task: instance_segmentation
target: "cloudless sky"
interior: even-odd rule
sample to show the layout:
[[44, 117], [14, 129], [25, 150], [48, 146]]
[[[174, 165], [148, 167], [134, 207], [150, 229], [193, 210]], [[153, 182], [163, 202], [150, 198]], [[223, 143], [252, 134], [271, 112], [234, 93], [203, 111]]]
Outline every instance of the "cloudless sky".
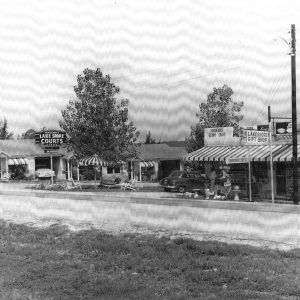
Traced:
[[243, 125], [265, 124], [267, 120], [267, 106], [271, 105], [273, 116], [291, 116], [291, 103], [290, 63], [289, 48], [283, 40], [290, 41], [289, 29], [293, 23], [300, 32], [300, 4], [295, 0], [256, 0], [252, 1], [230, 0], [162, 0], [158, 1], [148, 0], [109, 1], [51, 0], [1, 0], [0, 5], [0, 118], [6, 117], [11, 131], [18, 135], [30, 128], [40, 129], [44, 126], [54, 128], [59, 126], [57, 122], [61, 117], [61, 111], [74, 96], [73, 87], [76, 83], [77, 75], [82, 73], [83, 69], [100, 67], [104, 74], [110, 74], [114, 83], [121, 88], [120, 98], [127, 97], [130, 101], [130, 117], [144, 137], [149, 129], [155, 138], [166, 140], [182, 139], [189, 134], [191, 125], [195, 124], [199, 103], [204, 101], [213, 88], [226, 84], [234, 90], [234, 99], [245, 103], [244, 111], [245, 119]]

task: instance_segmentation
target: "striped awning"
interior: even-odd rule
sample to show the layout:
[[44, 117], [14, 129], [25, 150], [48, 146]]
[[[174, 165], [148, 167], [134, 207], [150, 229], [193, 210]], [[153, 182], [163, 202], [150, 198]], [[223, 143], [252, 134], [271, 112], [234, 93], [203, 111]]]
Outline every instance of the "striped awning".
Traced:
[[[186, 155], [183, 158], [184, 161], [226, 161], [227, 158], [235, 159], [242, 158], [247, 158], [253, 161], [266, 161], [270, 160], [270, 149], [268, 145], [261, 145], [257, 146], [234, 146], [230, 147], [226, 146], [207, 146]], [[273, 158], [274, 161], [274, 157], [285, 151], [290, 145], [271, 145]]]
[[140, 164], [141, 167], [154, 167], [154, 162], [152, 161], [141, 161]]
[[[286, 145], [286, 147], [284, 150], [274, 154], [273, 157], [273, 161], [281, 162], [288, 161], [292, 161], [293, 155], [293, 146], [291, 145]], [[298, 145], [297, 148], [297, 160], [300, 161], [300, 145]]]
[[8, 160], [8, 165], [24, 165], [28, 164], [28, 162], [26, 158], [11, 158], [9, 159]]
[[95, 155], [85, 158], [80, 159], [79, 161], [79, 165], [82, 166], [91, 166], [89, 165], [98, 166], [108, 166], [108, 163], [97, 155], [95, 153]]

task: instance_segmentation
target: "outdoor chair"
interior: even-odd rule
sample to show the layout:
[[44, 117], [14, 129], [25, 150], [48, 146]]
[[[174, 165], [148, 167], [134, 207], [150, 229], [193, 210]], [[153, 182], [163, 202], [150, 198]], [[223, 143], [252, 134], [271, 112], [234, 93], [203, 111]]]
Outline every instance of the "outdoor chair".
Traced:
[[213, 190], [214, 192], [214, 199], [221, 199], [225, 200], [228, 199], [231, 192], [231, 186], [225, 186], [224, 188], [224, 185], [215, 185]]
[[75, 182], [73, 178], [71, 178], [70, 183], [71, 181], [71, 186], [68, 185], [67, 188], [69, 190], [78, 189], [82, 190], [82, 187], [80, 183], [79, 182]]
[[124, 186], [124, 182], [120, 179], [117, 178], [113, 181], [115, 182], [104, 182], [100, 184], [100, 187], [103, 187], [107, 189], [108, 190], [110, 190], [112, 188], [122, 188]]
[[10, 174], [8, 173], [4, 173], [1, 178], [0, 181], [3, 182], [8, 182], [10, 178]]
[[136, 187], [137, 181], [138, 180], [134, 179], [130, 181], [126, 183], [126, 182], [122, 184], [121, 189], [122, 190], [130, 190], [135, 191], [139, 189], [140, 188]]

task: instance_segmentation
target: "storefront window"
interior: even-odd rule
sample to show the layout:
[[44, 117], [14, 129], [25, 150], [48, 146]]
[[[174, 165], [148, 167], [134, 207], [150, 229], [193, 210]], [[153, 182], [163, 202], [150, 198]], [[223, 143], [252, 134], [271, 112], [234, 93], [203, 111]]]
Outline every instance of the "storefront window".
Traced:
[[117, 166], [113, 167], [107, 167], [107, 174], [119, 174], [120, 172], [120, 166]]

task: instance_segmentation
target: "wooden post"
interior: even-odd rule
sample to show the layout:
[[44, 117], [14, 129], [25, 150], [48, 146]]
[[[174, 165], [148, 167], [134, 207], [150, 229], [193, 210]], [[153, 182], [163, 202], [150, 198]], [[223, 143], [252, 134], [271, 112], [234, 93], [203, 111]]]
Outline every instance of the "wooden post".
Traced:
[[67, 180], [70, 180], [70, 169], [69, 162], [69, 158], [67, 158]]
[[294, 204], [298, 204], [299, 203], [298, 194], [298, 172], [297, 155], [298, 157], [297, 148], [297, 119], [296, 96], [296, 47], [295, 30], [295, 26], [293, 23], [291, 26], [291, 68], [292, 102], [292, 136], [293, 152], [292, 150], [293, 156], [293, 196], [292, 194]]
[[252, 180], [251, 176], [252, 178], [251, 171], [251, 160], [250, 147], [252, 146], [248, 146], [248, 168], [249, 184], [249, 201], [252, 202]]
[[269, 131], [269, 142], [270, 160], [270, 168], [271, 186], [271, 190], [272, 204], [274, 204], [274, 185], [273, 176], [274, 178], [273, 171], [273, 162], [272, 145], [272, 131], [271, 114], [271, 109], [269, 105], [268, 107], [268, 113]]
[[[52, 154], [50, 157], [51, 169], [53, 172], [53, 159]], [[51, 183], [53, 186], [53, 175], [51, 175]]]

